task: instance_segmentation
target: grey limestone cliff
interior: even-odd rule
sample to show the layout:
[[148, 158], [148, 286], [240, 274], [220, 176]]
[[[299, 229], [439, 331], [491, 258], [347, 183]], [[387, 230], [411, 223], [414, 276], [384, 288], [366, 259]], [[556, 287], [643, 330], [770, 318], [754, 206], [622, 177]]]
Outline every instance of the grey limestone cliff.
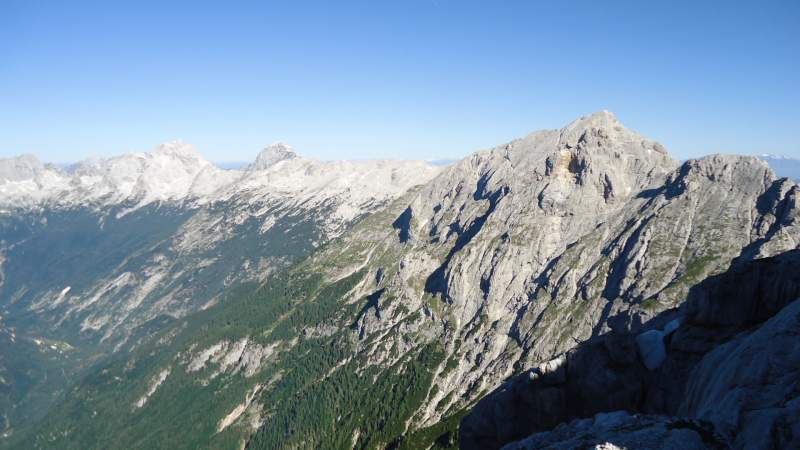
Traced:
[[[647, 330], [637, 333], [614, 331], [586, 342], [557, 359], [513, 378], [477, 404], [461, 425], [461, 448], [496, 448], [536, 432], [507, 448], [570, 448], [576, 445], [611, 443], [625, 448], [657, 448], [646, 443], [652, 438], [666, 445], [677, 428], [688, 442], [696, 439], [701, 448], [793, 448], [800, 444], [800, 405], [796, 388], [800, 375], [797, 344], [800, 330], [800, 251], [795, 250], [770, 258], [740, 263], [725, 273], [703, 281], [691, 290], [688, 301], [681, 308], [663, 313], [645, 326]], [[660, 346], [664, 357], [654, 365], [648, 364], [648, 352], [655, 346]], [[604, 417], [614, 412], [619, 423], [612, 427], [598, 425], [598, 414]], [[644, 345], [641, 337], [655, 332], [658, 341]]]
[[392, 266], [369, 256], [361, 266], [381, 275], [375, 284], [362, 284], [364, 295], [379, 291], [385, 298], [401, 298], [402, 302], [375, 302], [380, 314], [362, 316], [357, 323], [367, 351], [388, 361], [386, 350], [394, 340], [388, 332], [412, 312], [423, 311], [413, 329], [444, 345], [451, 364], [439, 371], [426, 409], [417, 415], [418, 424], [429, 425], [463, 408], [516, 372], [546, 362], [591, 338], [615, 330], [635, 330], [662, 312], [683, 303], [692, 287], [707, 277], [725, 271], [732, 262], [773, 255], [797, 247], [800, 242], [797, 202], [798, 185], [776, 177], [765, 163], [753, 157], [715, 155], [679, 164], [659, 145], [623, 127], [613, 115], [605, 111], [581, 118], [560, 130], [542, 131], [467, 158], [451, 166], [424, 187], [394, 221], [395, 241], [382, 240], [376, 247], [392, 249], [400, 263]]

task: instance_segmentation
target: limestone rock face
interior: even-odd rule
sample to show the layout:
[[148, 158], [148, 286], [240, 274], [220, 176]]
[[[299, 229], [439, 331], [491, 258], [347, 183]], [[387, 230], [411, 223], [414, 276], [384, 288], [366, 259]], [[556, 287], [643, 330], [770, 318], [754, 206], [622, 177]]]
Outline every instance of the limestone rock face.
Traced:
[[694, 370], [689, 380], [679, 414], [713, 422], [720, 432], [730, 437], [734, 447], [745, 449], [800, 448], [800, 393], [797, 388], [800, 377], [800, 301], [795, 301], [787, 306], [771, 319], [752, 333], [744, 333], [715, 349], [705, 356]]
[[503, 446], [503, 450], [569, 450], [578, 448], [600, 450], [635, 449], [670, 450], [704, 450], [712, 447], [717, 442], [708, 443], [704, 442], [713, 429], [710, 424], [697, 421], [688, 421], [668, 417], [648, 415], [631, 415], [624, 411], [609, 413], [601, 413], [592, 418], [572, 421], [568, 424], [563, 424], [552, 431], [535, 434], [523, 440]]
[[758, 260], [751, 263], [733, 267], [724, 274], [708, 278], [695, 289], [691, 290], [686, 305], [687, 321], [691, 323], [722, 327], [744, 327], [762, 322], [778, 313], [790, 302], [800, 297], [800, 255], [795, 251], [790, 251], [768, 259]]
[[[650, 448], [647, 444], [632, 444], [640, 432], [640, 419], [626, 418], [631, 425], [617, 435], [600, 435], [581, 421], [563, 424], [603, 412], [624, 411], [661, 415], [657, 427], [676, 422], [705, 424], [704, 449], [723, 444], [739, 448], [793, 448], [800, 444], [800, 401], [795, 387], [800, 379], [800, 361], [796, 343], [800, 334], [800, 249], [769, 258], [740, 263], [723, 274], [709, 278], [692, 289], [689, 302], [678, 310], [667, 311], [646, 325], [650, 329], [638, 335], [624, 331], [614, 331], [592, 339], [567, 353], [558, 365], [564, 376], [542, 376], [538, 368], [516, 376], [486, 397], [461, 422], [461, 444], [464, 449], [497, 448], [531, 433], [539, 433], [508, 448], [563, 448], [605, 438], [621, 447]], [[662, 338], [660, 365], [652, 365], [652, 352], [635, 352], [634, 347], [642, 345], [642, 336]], [[581, 438], [570, 442], [570, 432]]]
[[[727, 269], [732, 262], [774, 255], [797, 247], [800, 242], [797, 202], [798, 186], [787, 179], [777, 179], [767, 164], [754, 157], [715, 155], [679, 164], [660, 145], [624, 128], [613, 115], [605, 111], [578, 119], [560, 130], [541, 131], [469, 157], [449, 167], [422, 188], [393, 223], [395, 241], [375, 243], [377, 249], [391, 247], [400, 263], [396, 268], [370, 257], [362, 265], [383, 276], [365, 296], [385, 288], [384, 296], [402, 299], [403, 308], [427, 314], [419, 325], [445, 346], [447, 355], [458, 362], [456, 369], [439, 372], [430, 408], [419, 414], [422, 425], [431, 425], [449, 412], [456, 412], [512, 374], [542, 364], [590, 339], [613, 330], [635, 331], [658, 314], [684, 302], [692, 286]], [[384, 335], [408, 315], [390, 306], [379, 314], [359, 319], [360, 338]]]
[[268, 168], [281, 161], [297, 158], [298, 156], [292, 147], [286, 144], [278, 142], [265, 147], [258, 155], [255, 161], [249, 166], [249, 170], [263, 170]]

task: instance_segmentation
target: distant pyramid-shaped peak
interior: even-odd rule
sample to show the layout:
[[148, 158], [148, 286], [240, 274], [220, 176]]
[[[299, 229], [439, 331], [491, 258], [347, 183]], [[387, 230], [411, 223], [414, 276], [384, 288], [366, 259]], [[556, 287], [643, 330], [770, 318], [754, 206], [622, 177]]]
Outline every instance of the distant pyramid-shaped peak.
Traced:
[[290, 145], [280, 142], [276, 142], [264, 148], [258, 155], [255, 161], [250, 166], [250, 170], [263, 170], [272, 166], [281, 161], [297, 158], [299, 156]]
[[663, 146], [640, 135], [636, 132], [625, 127], [614, 114], [607, 110], [603, 110], [598, 112], [578, 118], [560, 130], [560, 144], [569, 149], [581, 148], [590, 153], [602, 152], [611, 149], [615, 152], [633, 154], [641, 153], [641, 157], [649, 159], [655, 158], [657, 159], [670, 158]]
[[620, 131], [627, 131], [614, 114], [607, 110], [603, 110], [598, 112], [578, 118], [561, 129], [562, 141], [567, 142], [574, 143], [583, 135], [587, 132], [598, 132], [595, 130], [602, 130], [600, 133], [607, 135]]

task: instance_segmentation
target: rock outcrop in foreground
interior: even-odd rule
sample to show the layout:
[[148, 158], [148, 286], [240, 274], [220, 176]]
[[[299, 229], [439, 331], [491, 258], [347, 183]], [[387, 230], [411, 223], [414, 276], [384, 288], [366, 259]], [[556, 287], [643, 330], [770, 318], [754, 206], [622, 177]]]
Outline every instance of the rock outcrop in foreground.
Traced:
[[[692, 289], [687, 302], [678, 310], [668, 311], [647, 324], [649, 329], [638, 334], [611, 332], [583, 344], [561, 358], [515, 377], [480, 402], [461, 423], [461, 444], [464, 449], [493, 448], [522, 449], [562, 449], [610, 444], [623, 448], [800, 448], [800, 296], [800, 249], [777, 256], [738, 264], [722, 275], [709, 278]], [[531, 437], [512, 442], [532, 433]]]

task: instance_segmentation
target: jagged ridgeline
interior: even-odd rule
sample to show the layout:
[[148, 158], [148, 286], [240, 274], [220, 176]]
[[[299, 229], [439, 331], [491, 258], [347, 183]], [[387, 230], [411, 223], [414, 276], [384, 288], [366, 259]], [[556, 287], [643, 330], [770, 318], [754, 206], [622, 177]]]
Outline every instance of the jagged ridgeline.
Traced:
[[365, 218], [297, 264], [273, 274], [256, 292], [236, 294], [206, 310], [181, 317], [128, 353], [119, 353], [93, 367], [87, 376], [69, 389], [36, 429], [19, 438], [20, 447], [85, 448], [444, 448], [458, 446], [456, 426], [473, 405], [511, 376], [541, 364], [611, 330], [637, 330], [643, 323], [684, 302], [693, 286], [737, 263], [796, 249], [800, 236], [797, 220], [797, 184], [776, 177], [765, 163], [751, 157], [713, 156], [678, 164], [661, 146], [625, 128], [611, 113], [602, 112], [579, 119], [560, 130], [543, 131], [474, 155], [445, 168], [439, 175]]

